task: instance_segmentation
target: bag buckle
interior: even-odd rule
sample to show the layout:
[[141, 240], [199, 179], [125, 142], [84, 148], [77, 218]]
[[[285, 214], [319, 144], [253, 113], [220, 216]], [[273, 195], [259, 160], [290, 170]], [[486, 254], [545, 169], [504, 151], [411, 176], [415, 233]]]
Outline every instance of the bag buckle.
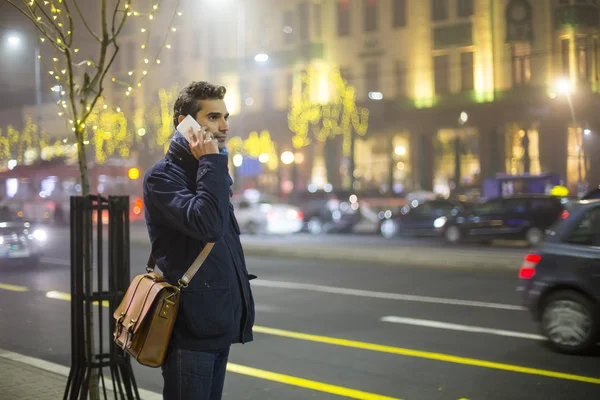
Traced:
[[188, 287], [188, 284], [184, 282], [180, 279], [178, 281], [179, 288], [178, 286], [179, 290], [184, 289]]

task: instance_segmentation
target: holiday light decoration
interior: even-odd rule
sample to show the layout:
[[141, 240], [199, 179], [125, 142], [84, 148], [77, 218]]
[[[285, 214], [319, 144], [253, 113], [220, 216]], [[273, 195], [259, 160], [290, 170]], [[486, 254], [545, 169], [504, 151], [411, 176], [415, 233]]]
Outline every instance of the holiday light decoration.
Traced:
[[337, 135], [343, 135], [343, 152], [346, 157], [350, 156], [352, 136], [353, 131], [363, 137], [368, 129], [369, 112], [367, 108], [356, 107], [356, 99], [355, 88], [345, 82], [341, 75], [338, 67], [322, 64], [309, 66], [298, 74], [298, 81], [290, 98], [290, 105], [288, 113], [288, 126], [293, 133], [292, 144], [297, 149], [310, 145], [313, 137], [319, 141], [324, 141]]
[[253, 158], [258, 159], [263, 163], [265, 163], [270, 170], [274, 170], [278, 167], [279, 159], [277, 153], [275, 144], [272, 139], [269, 131], [264, 130], [259, 133], [255, 131], [250, 133], [247, 139], [243, 139], [238, 136], [232, 137], [227, 144], [230, 154], [234, 155], [241, 154]]

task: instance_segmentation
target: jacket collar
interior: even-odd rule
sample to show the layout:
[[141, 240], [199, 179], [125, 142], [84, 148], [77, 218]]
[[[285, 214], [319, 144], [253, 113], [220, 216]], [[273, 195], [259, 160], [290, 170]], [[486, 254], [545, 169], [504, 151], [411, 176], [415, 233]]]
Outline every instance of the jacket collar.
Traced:
[[192, 154], [187, 141], [179, 131], [175, 131], [170, 143], [167, 153], [170, 159], [184, 169], [186, 173], [195, 175], [197, 173], [198, 165], [198, 161]]
[[[175, 131], [170, 143], [167, 155], [172, 161], [180, 166], [191, 179], [195, 180], [198, 168], [198, 161], [191, 152], [187, 139], [179, 132]], [[229, 176], [229, 182], [230, 188], [233, 184], [233, 180], [231, 176]]]

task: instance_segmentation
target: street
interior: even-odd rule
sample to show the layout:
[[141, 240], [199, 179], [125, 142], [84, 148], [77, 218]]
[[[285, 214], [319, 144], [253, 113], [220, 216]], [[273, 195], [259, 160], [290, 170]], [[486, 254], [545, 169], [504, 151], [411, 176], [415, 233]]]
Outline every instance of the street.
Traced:
[[[257, 313], [254, 343], [232, 347], [224, 399], [331, 399], [347, 397], [371, 399], [600, 399], [600, 352], [587, 357], [558, 355], [546, 347], [528, 313], [521, 307], [515, 290], [516, 270], [437, 268], [414, 267], [409, 259], [399, 260], [396, 265], [301, 260], [292, 258], [247, 256], [248, 271], [260, 277], [252, 281]], [[67, 230], [57, 230], [50, 235], [46, 253], [37, 269], [14, 267], [0, 269], [0, 348], [68, 366], [70, 362], [69, 302], [56, 293], [69, 293], [69, 243]], [[160, 393], [162, 385], [161, 370], [135, 366], [136, 379], [141, 388]], [[132, 275], [142, 273], [150, 247], [136, 240], [131, 247]], [[476, 258], [484, 255], [486, 250], [480, 248], [471, 250]], [[373, 246], [391, 242], [373, 237]], [[322, 241], [340, 242], [339, 237], [323, 237]], [[497, 248], [512, 254], [518, 250]], [[427, 241], [430, 246], [444, 246]]]

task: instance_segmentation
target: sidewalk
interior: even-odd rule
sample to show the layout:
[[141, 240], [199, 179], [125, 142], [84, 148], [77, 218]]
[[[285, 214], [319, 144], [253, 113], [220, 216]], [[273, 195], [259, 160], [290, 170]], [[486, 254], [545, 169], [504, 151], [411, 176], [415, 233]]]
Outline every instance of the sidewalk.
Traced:
[[[516, 271], [520, 268], [527, 249], [519, 248], [477, 247], [455, 247], [444, 245], [429, 245], [423, 241], [420, 245], [410, 244], [387, 242], [385, 246], [380, 242], [361, 243], [359, 239], [350, 235], [343, 240], [347, 242], [325, 240], [321, 237], [297, 236], [278, 237], [241, 235], [245, 256], [275, 257], [336, 262], [352, 262], [370, 265], [374, 264], [390, 266], [396, 266], [400, 264], [417, 267], [469, 269], [500, 269]], [[145, 226], [132, 226], [130, 232], [131, 243], [148, 244], [149, 240]]]
[[[70, 368], [64, 366], [0, 349], [0, 395], [1, 399], [20, 400], [59, 400], [63, 397]], [[144, 390], [139, 390], [141, 399], [146, 400], [162, 400], [162, 395]], [[107, 391], [107, 399], [116, 399], [112, 391]], [[112, 385], [107, 382], [108, 387]]]

